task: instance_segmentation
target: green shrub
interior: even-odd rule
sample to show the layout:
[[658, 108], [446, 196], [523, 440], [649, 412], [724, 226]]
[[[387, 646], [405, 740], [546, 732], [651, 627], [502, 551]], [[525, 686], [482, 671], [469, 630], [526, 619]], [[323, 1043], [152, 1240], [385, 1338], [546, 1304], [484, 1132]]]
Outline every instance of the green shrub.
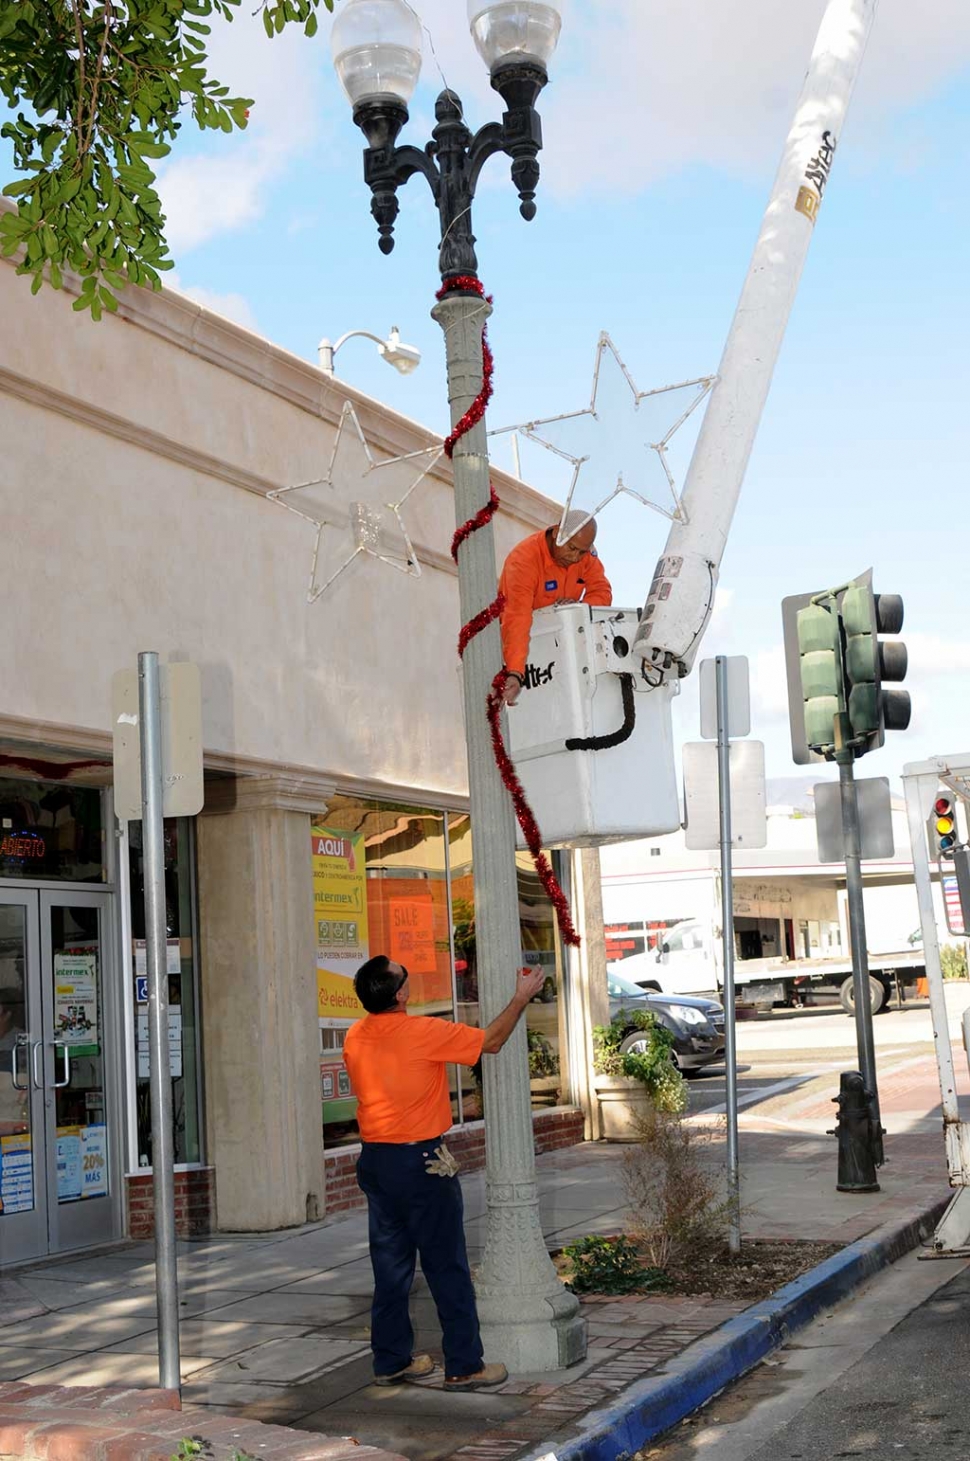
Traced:
[[968, 966], [966, 945], [962, 943], [958, 945], [942, 945], [940, 949], [940, 961], [944, 979], [968, 979]]
[[531, 1080], [559, 1075], [560, 1070], [560, 1062], [547, 1038], [537, 1030], [527, 1030], [529, 1076]]
[[[630, 1077], [644, 1084], [657, 1111], [674, 1113], [684, 1111], [687, 1103], [686, 1083], [673, 1064], [671, 1054], [674, 1044], [674, 1036], [652, 1013], [645, 1011], [621, 1011], [608, 1026], [598, 1026], [593, 1029], [594, 1069], [598, 1074]], [[622, 1052], [620, 1048], [631, 1027], [648, 1034], [647, 1050], [640, 1052]]]
[[626, 1237], [608, 1238], [589, 1235], [563, 1250], [574, 1270], [567, 1284], [575, 1293], [624, 1294], [641, 1292], [646, 1289], [663, 1287], [666, 1277], [656, 1268], [644, 1268], [636, 1248]]

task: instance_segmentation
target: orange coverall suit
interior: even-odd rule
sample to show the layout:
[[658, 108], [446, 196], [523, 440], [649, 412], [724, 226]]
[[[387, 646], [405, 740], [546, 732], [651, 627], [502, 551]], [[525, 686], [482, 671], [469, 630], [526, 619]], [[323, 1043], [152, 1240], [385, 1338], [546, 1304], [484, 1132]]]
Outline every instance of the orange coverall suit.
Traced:
[[501, 620], [504, 666], [510, 671], [524, 678], [529, 648], [533, 611], [564, 600], [606, 607], [612, 605], [612, 589], [594, 549], [584, 555], [577, 564], [563, 568], [552, 559], [545, 530], [522, 540], [508, 555], [502, 572], [499, 587], [506, 601]]

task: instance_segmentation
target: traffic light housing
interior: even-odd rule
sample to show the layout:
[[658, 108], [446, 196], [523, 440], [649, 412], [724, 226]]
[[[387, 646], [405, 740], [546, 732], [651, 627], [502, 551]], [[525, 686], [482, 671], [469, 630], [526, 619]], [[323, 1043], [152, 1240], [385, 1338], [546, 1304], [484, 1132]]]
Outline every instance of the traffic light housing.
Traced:
[[782, 604], [793, 758], [797, 765], [835, 758], [839, 743], [856, 758], [884, 744], [886, 730], [907, 729], [911, 714], [910, 696], [906, 691], [887, 687], [887, 683], [902, 681], [908, 669], [907, 647], [897, 640], [882, 640], [881, 635], [897, 635], [903, 624], [903, 602], [900, 596], [874, 594], [871, 569], [857, 578], [829, 591], [786, 597]]
[[906, 730], [911, 718], [911, 701], [908, 691], [885, 688], [885, 682], [898, 682], [904, 680], [908, 667], [908, 654], [905, 644], [897, 640], [880, 641], [879, 634], [898, 634], [903, 625], [904, 609], [902, 598], [897, 595], [876, 595], [872, 588], [871, 570], [848, 585], [842, 594], [840, 608], [844, 641], [844, 662], [848, 717], [852, 741], [857, 742], [856, 755], [884, 745], [885, 729]]
[[958, 839], [956, 823], [956, 810], [953, 798], [948, 794], [941, 794], [935, 801], [930, 820], [930, 844], [935, 853], [936, 862], [952, 859]]
[[796, 613], [796, 628], [805, 740], [809, 747], [821, 754], [835, 745], [835, 725], [838, 715], [844, 708], [844, 689], [842, 673], [839, 616], [833, 600], [830, 604], [810, 603]]

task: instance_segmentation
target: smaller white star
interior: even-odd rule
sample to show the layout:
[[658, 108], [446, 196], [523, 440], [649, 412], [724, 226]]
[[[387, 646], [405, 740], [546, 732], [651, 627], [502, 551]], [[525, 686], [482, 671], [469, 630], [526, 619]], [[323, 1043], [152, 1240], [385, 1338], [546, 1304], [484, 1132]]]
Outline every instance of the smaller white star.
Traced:
[[[589, 405], [576, 411], [495, 430], [490, 435], [517, 432], [572, 464], [573, 473], [560, 523], [559, 543], [568, 512], [582, 510], [586, 522], [599, 514], [616, 496], [625, 495], [673, 520], [684, 520], [681, 501], [666, 452], [672, 437], [708, 395], [718, 377], [706, 376], [640, 392], [609, 334], [602, 331], [597, 345]], [[650, 453], [654, 454], [663, 472], [663, 479], [652, 473], [658, 485], [664, 478], [673, 504], [668, 507], [650, 498]], [[674, 420], [654, 439], [656, 426], [670, 421]]]
[[344, 403], [326, 471], [321, 477], [269, 492], [268, 497], [314, 526], [316, 530], [307, 594], [308, 603], [316, 602], [361, 555], [370, 556], [411, 577], [421, 577], [421, 569], [400, 510], [441, 457], [443, 449], [441, 445], [376, 463], [363, 433], [353, 403]]

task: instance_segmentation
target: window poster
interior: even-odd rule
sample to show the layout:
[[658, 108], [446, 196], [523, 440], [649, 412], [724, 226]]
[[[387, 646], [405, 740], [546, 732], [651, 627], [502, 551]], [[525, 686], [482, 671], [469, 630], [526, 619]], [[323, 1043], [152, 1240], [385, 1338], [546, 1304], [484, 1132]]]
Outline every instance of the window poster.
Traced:
[[363, 1011], [353, 991], [352, 979], [357, 969], [369, 956], [367, 898], [364, 833], [344, 833], [314, 822], [311, 826], [311, 847], [314, 899], [314, 927], [319, 1019], [322, 1027], [340, 1027], [361, 1016]]
[[92, 953], [59, 953], [54, 955], [54, 988], [55, 998], [54, 1021], [56, 1041], [69, 1047], [74, 1056], [95, 1056], [99, 1054], [99, 1034], [97, 956]]
[[81, 1128], [77, 1126], [57, 1127], [56, 1139], [57, 1200], [62, 1203], [80, 1200], [82, 1191], [82, 1169]]
[[29, 1211], [34, 1208], [31, 1139], [29, 1132], [11, 1135], [0, 1136], [0, 1215]]

